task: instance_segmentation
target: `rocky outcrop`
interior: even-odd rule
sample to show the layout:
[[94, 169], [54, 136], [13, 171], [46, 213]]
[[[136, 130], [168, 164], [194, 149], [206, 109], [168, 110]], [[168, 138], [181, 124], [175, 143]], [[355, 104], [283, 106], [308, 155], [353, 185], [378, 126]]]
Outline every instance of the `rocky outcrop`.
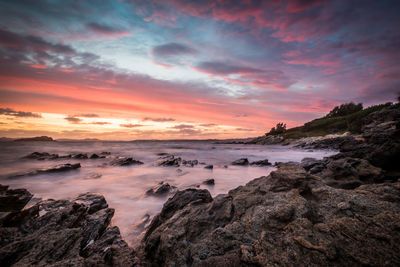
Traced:
[[165, 183], [162, 181], [156, 186], [146, 191], [146, 195], [151, 196], [163, 196], [169, 193], [176, 191], [176, 187], [174, 186], [172, 186], [167, 183]]
[[7, 186], [0, 185], [0, 212], [12, 212], [21, 210], [25, 205], [29, 202], [33, 195], [30, 193], [25, 189], [11, 189]]
[[67, 163], [65, 164], [61, 164], [54, 166], [46, 168], [39, 169], [37, 170], [31, 171], [24, 173], [20, 173], [14, 174], [9, 176], [9, 178], [16, 178], [26, 176], [30, 176], [39, 174], [52, 173], [64, 172], [74, 170], [81, 168], [81, 167], [80, 163], [73, 164]]
[[139, 252], [141, 264], [155, 266], [267, 266], [284, 265], [289, 266], [302, 265], [336, 266], [351, 265], [400, 265], [400, 183], [392, 183], [363, 185], [354, 190], [345, 190], [328, 186], [320, 177], [312, 175], [300, 166], [292, 164], [280, 164], [278, 170], [265, 177], [258, 178], [223, 195], [219, 195], [213, 199], [206, 190], [191, 189], [180, 191], [172, 198], [167, 201], [161, 213], [154, 218], [147, 231]]
[[203, 168], [206, 169], [208, 169], [213, 170], [214, 166], [212, 165], [207, 165]]
[[267, 160], [269, 159], [263, 159], [265, 160], [254, 161], [250, 163], [250, 165], [257, 166], [269, 166], [273, 165]]
[[232, 165], [245, 166], [249, 165], [249, 162], [247, 158], [243, 158], [236, 160], [231, 163]]
[[110, 164], [114, 166], [124, 166], [137, 165], [141, 165], [144, 163], [140, 161], [139, 161], [129, 157], [129, 158], [124, 157], [120, 157], [115, 159], [110, 163]]
[[[14, 206], [3, 212], [0, 221], [0, 262], [2, 266], [30, 266], [34, 265], [41, 266], [132, 266], [134, 262], [134, 252], [122, 239], [117, 227], [110, 227], [110, 221], [114, 213], [113, 209], [109, 208], [105, 200], [101, 195], [86, 193], [71, 201], [63, 200], [51, 200], [41, 201], [30, 207], [22, 209], [23, 205], [19, 205], [17, 210]], [[5, 200], [11, 203], [22, 203], [32, 196], [23, 189], [9, 190], [0, 185], [2, 200], [1, 204]], [[23, 196], [24, 201], [20, 202], [21, 198], [15, 199], [15, 194]]]
[[194, 166], [199, 164], [198, 160], [184, 160], [180, 157], [176, 157], [173, 155], [166, 153], [159, 153], [156, 155], [161, 155], [157, 163], [158, 166], [173, 167], [179, 167], [183, 166], [188, 167], [194, 167]]
[[204, 181], [203, 180], [203, 184], [208, 185], [215, 185], [215, 179], [211, 178], [209, 179], [208, 179]]

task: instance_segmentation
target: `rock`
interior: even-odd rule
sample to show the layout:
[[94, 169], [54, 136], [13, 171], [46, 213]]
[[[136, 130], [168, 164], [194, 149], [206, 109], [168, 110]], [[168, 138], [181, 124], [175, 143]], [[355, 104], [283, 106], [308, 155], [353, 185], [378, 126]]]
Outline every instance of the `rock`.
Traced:
[[215, 184], [215, 180], [212, 178], [210, 179], [208, 179], [204, 181], [203, 180], [203, 184], [210, 185], [214, 185]]
[[90, 157], [90, 159], [96, 159], [100, 158], [100, 156], [96, 154], [92, 154]]
[[285, 140], [283, 136], [279, 135], [270, 135], [266, 136], [263, 136], [249, 140], [244, 142], [246, 144], [253, 144], [268, 145], [279, 144], [283, 142]]
[[169, 153], [161, 152], [162, 153], [158, 153], [155, 155], [160, 156], [164, 156], [171, 155]]
[[203, 168], [205, 169], [209, 169], [212, 170], [213, 169], [213, 165], [207, 165]]
[[27, 159], [43, 160], [50, 159], [50, 160], [59, 158], [59, 155], [57, 154], [50, 154], [46, 152], [34, 152], [22, 158]]
[[77, 169], [81, 167], [80, 163], [73, 164], [65, 163], [67, 164], [63, 164], [57, 165], [53, 167], [46, 168], [37, 170], [36, 173], [46, 173], [61, 172], [73, 170]]
[[269, 166], [273, 165], [267, 160], [269, 159], [264, 159], [266, 160], [262, 160], [251, 162], [250, 165], [263, 166]]
[[[10, 213], [0, 221], [0, 234], [2, 238], [0, 242], [0, 261], [3, 266], [119, 266], [131, 266], [135, 264], [134, 252], [122, 239], [117, 227], [110, 227], [110, 221], [115, 211], [107, 207], [104, 197], [94, 194], [86, 193], [71, 201], [63, 200], [51, 200], [41, 201], [28, 208]], [[9, 192], [5, 195], [13, 195], [13, 192]]]
[[345, 157], [340, 159], [327, 161], [326, 168], [322, 171], [316, 174], [322, 178], [329, 185], [338, 188], [349, 189], [353, 189], [363, 184], [379, 182], [383, 177], [381, 169], [372, 165], [367, 161], [363, 159], [349, 158]]
[[198, 160], [182, 160], [182, 165], [188, 167], [192, 167], [198, 164]]
[[309, 170], [315, 166], [320, 163], [320, 160], [318, 160], [314, 158], [310, 158], [306, 157], [301, 160], [301, 166], [307, 170], [307, 171]]
[[75, 159], [88, 159], [88, 155], [86, 154], [80, 153], [78, 154], [72, 155], [72, 158]]
[[133, 159], [133, 158], [119, 157], [121, 158], [114, 159], [110, 164], [114, 166], [124, 166], [135, 165], [139, 165], [143, 164], [143, 162], [136, 160]]
[[289, 266], [297, 265], [334, 266], [363, 265], [378, 266], [387, 265], [396, 266], [400, 264], [400, 246], [395, 245], [400, 241], [400, 183], [365, 184], [354, 190], [343, 190], [326, 185], [323, 179], [309, 174], [305, 169], [296, 164], [278, 164], [278, 170], [273, 172], [269, 176], [256, 179], [231, 191], [225, 195], [220, 195], [212, 199], [207, 191], [191, 189], [178, 192], [166, 202], [160, 214], [154, 217], [137, 252], [141, 266], [272, 266], [278, 265]]
[[62, 172], [74, 170], [78, 169], [81, 167], [80, 163], [73, 164], [65, 163], [67, 164], [62, 164], [51, 167], [40, 169], [24, 173], [19, 173], [12, 175], [9, 176], [9, 178], [17, 178], [25, 176], [30, 176], [39, 174], [52, 173]]
[[168, 166], [179, 167], [181, 164], [182, 159], [180, 157], [176, 158], [175, 157], [174, 155], [169, 155], [161, 157], [157, 164], [159, 166]]
[[111, 152], [104, 151], [99, 154], [101, 155], [105, 155], [103, 156], [111, 155]]
[[168, 183], [161, 182], [156, 186], [146, 191], [146, 195], [151, 196], [162, 196], [167, 194], [173, 191], [176, 187], [174, 186], [169, 185]]
[[245, 166], [249, 165], [249, 162], [247, 158], [243, 158], [236, 160], [231, 163], [233, 165]]
[[21, 210], [30, 200], [30, 199], [34, 196], [27, 191], [28, 190], [22, 189], [9, 189], [9, 187], [8, 186], [4, 186], [0, 184], [0, 212], [4, 212], [17, 211]]

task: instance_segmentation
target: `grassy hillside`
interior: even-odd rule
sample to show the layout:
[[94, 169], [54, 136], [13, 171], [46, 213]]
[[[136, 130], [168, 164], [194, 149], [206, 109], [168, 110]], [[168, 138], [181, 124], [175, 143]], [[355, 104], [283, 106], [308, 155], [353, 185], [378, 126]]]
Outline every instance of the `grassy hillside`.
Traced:
[[[353, 113], [343, 116], [337, 116], [333, 117], [325, 116], [325, 117], [316, 119], [306, 123], [302, 126], [293, 128], [287, 130], [281, 134], [285, 139], [295, 139], [303, 137], [320, 136], [326, 135], [328, 134], [349, 132], [354, 133], [361, 133], [362, 120], [368, 115], [373, 112], [380, 110], [385, 107], [392, 105], [392, 103], [387, 103], [369, 107]], [[265, 135], [270, 135], [270, 132]]]

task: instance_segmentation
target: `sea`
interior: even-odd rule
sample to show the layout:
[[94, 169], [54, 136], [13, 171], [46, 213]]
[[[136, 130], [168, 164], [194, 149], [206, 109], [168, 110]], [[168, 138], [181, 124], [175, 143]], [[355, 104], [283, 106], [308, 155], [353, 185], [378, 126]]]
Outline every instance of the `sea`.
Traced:
[[[232, 161], [242, 158], [248, 158], [249, 162], [267, 159], [273, 164], [277, 162], [299, 162], [306, 157], [310, 157], [318, 159], [335, 154], [338, 151], [328, 150], [308, 150], [295, 148], [291, 146], [266, 145], [223, 144], [212, 141], [137, 141], [127, 142], [105, 141], [86, 141], [22, 142], [9, 141], [0, 143], [0, 184], [8, 185], [12, 188], [25, 188], [35, 195], [31, 203], [46, 199], [72, 199], [85, 192], [92, 192], [104, 195], [109, 206], [115, 209], [115, 214], [111, 223], [119, 227], [123, 238], [133, 247], [137, 245], [142, 237], [146, 226], [156, 214], [160, 212], [163, 205], [173, 193], [160, 196], [149, 195], [145, 192], [163, 182], [175, 186], [177, 191], [189, 188], [196, 188], [207, 189], [213, 197], [219, 194], [226, 194], [230, 190], [245, 184], [254, 179], [262, 176], [266, 176], [276, 168], [272, 166], [231, 166]], [[45, 152], [63, 155], [85, 153], [89, 156], [94, 153], [111, 152], [103, 159], [68, 159], [44, 160], [22, 159], [27, 155], [33, 152]], [[192, 167], [170, 167], [158, 166], [159, 158], [159, 153], [167, 153], [186, 160], [197, 160], [201, 163]], [[81, 163], [81, 169], [58, 173], [15, 176], [64, 163]], [[109, 162], [118, 157], [130, 157], [145, 163], [141, 165], [123, 166], [112, 166]], [[204, 181], [212, 178], [216, 181], [214, 185], [203, 184]], [[205, 165], [214, 165], [213, 170], [205, 169]]]

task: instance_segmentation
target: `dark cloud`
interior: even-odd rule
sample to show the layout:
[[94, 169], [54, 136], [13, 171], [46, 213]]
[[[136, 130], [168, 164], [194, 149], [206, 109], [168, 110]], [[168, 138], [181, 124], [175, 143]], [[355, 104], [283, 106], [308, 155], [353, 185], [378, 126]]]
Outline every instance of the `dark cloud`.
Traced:
[[83, 120], [79, 118], [70, 116], [63, 118], [69, 122], [69, 123], [76, 124], [80, 124]]
[[175, 43], [167, 43], [169, 44], [165, 44], [154, 47], [152, 51], [154, 56], [164, 58], [162, 57], [167, 57], [183, 55], [192, 55], [197, 53], [198, 52], [194, 49], [190, 47], [183, 44]]
[[217, 126], [217, 124], [211, 123], [207, 123], [203, 124], [200, 124], [200, 126], [205, 127], [212, 127]]
[[146, 117], [142, 119], [144, 120], [142, 121], [146, 121], [161, 122], [172, 122], [176, 120], [172, 118], [156, 118]]
[[120, 124], [120, 127], [130, 128], [134, 128], [146, 126], [147, 125], [137, 124]]
[[250, 129], [238, 127], [239, 128], [235, 128], [236, 131], [245, 131], [247, 132], [252, 131], [256, 131], [254, 129]]
[[0, 115], [4, 115], [18, 117], [27, 117], [38, 118], [42, 118], [41, 114], [37, 113], [27, 112], [21, 111], [17, 111], [13, 109], [9, 108], [0, 108]]
[[179, 130], [184, 129], [191, 129], [195, 127], [193, 125], [183, 124], [178, 124], [180, 125], [176, 125], [169, 128], [177, 129], [181, 129]]
[[127, 32], [123, 29], [118, 28], [109, 26], [110, 25], [106, 25], [95, 22], [90, 22], [92, 23], [88, 23], [87, 26], [88, 28], [96, 33], [104, 35], [113, 35], [130, 34]]
[[200, 70], [200, 71], [212, 74], [226, 75], [231, 74], [236, 74], [255, 73], [262, 73], [263, 71], [259, 69], [250, 67], [234, 65], [235, 64], [230, 64], [218, 61], [208, 61], [206, 62], [202, 62], [196, 65], [196, 69]]
[[79, 117], [92, 118], [96, 118], [100, 116], [98, 114], [90, 113], [83, 113], [81, 114], [77, 114], [73, 116], [75, 117]]

